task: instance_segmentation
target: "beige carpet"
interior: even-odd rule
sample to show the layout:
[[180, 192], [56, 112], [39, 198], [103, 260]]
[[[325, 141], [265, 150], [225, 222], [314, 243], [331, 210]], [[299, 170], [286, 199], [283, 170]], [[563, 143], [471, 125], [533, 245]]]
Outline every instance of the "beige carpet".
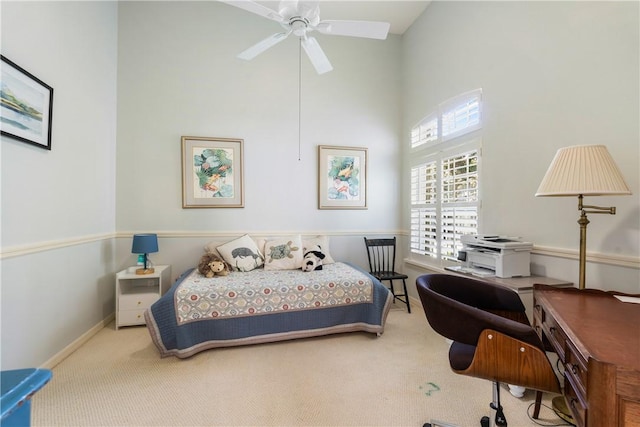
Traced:
[[[33, 398], [32, 421], [33, 426], [177, 426], [237, 425], [256, 426], [420, 426], [431, 418], [444, 420], [463, 426], [477, 426], [480, 416], [489, 414], [491, 382], [454, 374], [450, 371], [447, 359], [448, 344], [429, 328], [423, 313], [415, 303], [411, 315], [398, 302], [390, 312], [384, 334], [380, 337], [365, 333], [355, 333], [269, 344], [209, 350], [185, 360], [173, 358], [160, 359], [145, 327], [122, 328], [116, 332], [112, 324], [101, 331], [82, 347], [53, 369], [53, 379]], [[537, 426], [529, 417], [535, 392], [527, 391], [523, 398], [517, 400], [504, 387], [501, 394], [509, 426]], [[539, 424], [554, 425], [561, 422], [550, 409], [543, 407]], [[549, 395], [545, 395], [545, 404], [549, 405]]]

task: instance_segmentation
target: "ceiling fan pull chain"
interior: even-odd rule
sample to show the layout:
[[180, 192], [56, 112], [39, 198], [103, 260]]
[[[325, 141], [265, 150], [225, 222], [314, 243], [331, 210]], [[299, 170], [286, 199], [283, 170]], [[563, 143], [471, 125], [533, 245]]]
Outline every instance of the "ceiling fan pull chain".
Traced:
[[300, 37], [299, 42], [299, 58], [298, 81], [298, 161], [302, 160], [301, 159], [301, 56], [302, 44], [302, 40]]

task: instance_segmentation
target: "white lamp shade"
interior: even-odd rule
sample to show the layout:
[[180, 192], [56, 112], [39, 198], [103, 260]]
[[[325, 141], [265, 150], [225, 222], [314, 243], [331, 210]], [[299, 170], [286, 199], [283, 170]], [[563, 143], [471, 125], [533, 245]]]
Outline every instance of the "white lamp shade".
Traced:
[[570, 196], [583, 195], [587, 196], [608, 195], [629, 195], [631, 192], [615, 162], [604, 145], [591, 145], [587, 146], [572, 146], [559, 149], [547, 171], [537, 191], [535, 196]]

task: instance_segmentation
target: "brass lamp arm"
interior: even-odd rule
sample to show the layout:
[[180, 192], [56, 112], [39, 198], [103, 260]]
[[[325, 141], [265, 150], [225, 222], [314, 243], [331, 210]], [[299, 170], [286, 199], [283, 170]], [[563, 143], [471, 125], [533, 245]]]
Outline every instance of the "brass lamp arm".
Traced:
[[590, 205], [583, 205], [583, 196], [579, 194], [579, 202], [578, 209], [586, 214], [588, 213], [597, 214], [608, 214], [615, 215], [616, 211], [616, 207], [602, 207]]
[[[585, 205], [581, 210], [586, 213], [593, 214], [608, 214], [615, 215], [616, 213], [616, 208], [614, 207], [605, 207], [591, 206]], [[597, 209], [595, 210], [588, 210], [590, 209]]]

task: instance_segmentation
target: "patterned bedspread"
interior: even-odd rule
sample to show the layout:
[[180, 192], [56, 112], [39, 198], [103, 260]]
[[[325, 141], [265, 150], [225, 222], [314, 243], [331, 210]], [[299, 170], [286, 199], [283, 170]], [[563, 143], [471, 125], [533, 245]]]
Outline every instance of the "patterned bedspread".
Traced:
[[145, 313], [146, 324], [152, 339], [162, 357], [171, 356], [185, 358], [207, 349], [284, 340], [354, 331], [363, 331], [382, 334], [392, 298], [391, 293], [380, 282], [358, 267], [343, 263], [324, 265], [324, 270], [305, 272], [298, 270], [282, 270], [268, 271], [257, 269], [250, 272], [234, 272], [225, 277], [205, 278], [194, 269], [185, 272], [164, 296], [151, 306]]
[[340, 262], [324, 266], [323, 270], [304, 272], [300, 270], [269, 270], [258, 269], [247, 272], [232, 272], [228, 276], [207, 278], [194, 269], [181, 283], [175, 293], [176, 312], [178, 324], [209, 318], [233, 317], [266, 314], [292, 310], [308, 310], [348, 304], [371, 303], [373, 299], [373, 282], [371, 276]]

